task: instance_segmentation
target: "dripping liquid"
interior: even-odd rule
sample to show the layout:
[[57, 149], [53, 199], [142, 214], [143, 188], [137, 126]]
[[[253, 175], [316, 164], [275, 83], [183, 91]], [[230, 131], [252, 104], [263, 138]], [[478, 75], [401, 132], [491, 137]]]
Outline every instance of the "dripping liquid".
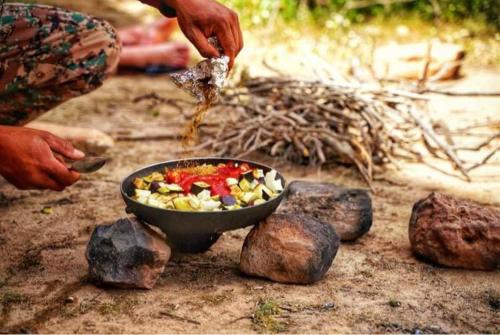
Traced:
[[202, 91], [204, 99], [197, 104], [194, 115], [192, 119], [188, 125], [184, 133], [183, 138], [183, 146], [186, 150], [188, 146], [193, 145], [196, 141], [198, 137], [198, 131], [201, 124], [206, 113], [210, 108], [218, 99], [217, 89], [211, 85], [203, 83], [202, 86]]

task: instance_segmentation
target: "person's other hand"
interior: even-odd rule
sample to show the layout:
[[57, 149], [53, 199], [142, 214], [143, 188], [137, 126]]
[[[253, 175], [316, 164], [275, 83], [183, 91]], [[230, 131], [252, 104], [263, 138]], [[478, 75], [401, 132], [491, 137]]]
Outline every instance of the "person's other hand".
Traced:
[[60, 191], [73, 184], [80, 178], [80, 174], [74, 171], [69, 170], [57, 155], [73, 160], [83, 159], [84, 155], [81, 151], [75, 149], [70, 143], [47, 132], [21, 127], [16, 127], [0, 126], [0, 175], [19, 189], [48, 189]]
[[231, 69], [234, 63], [235, 58], [243, 47], [243, 38], [239, 23], [238, 15], [232, 10], [224, 6], [213, 0], [167, 0], [165, 2], [175, 9], [179, 25], [182, 31], [204, 57], [219, 57], [219, 51], [208, 42], [208, 38], [212, 36], [217, 37], [225, 55], [230, 58], [229, 68]]

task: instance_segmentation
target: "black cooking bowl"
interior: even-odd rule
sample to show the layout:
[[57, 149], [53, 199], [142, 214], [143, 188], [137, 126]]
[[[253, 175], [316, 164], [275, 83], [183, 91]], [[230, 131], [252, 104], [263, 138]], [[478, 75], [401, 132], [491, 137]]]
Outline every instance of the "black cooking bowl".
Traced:
[[[233, 210], [214, 212], [192, 212], [158, 208], [145, 205], [133, 199], [134, 189], [133, 182], [135, 178], [146, 176], [156, 171], [162, 171], [166, 168], [170, 168], [187, 165], [191, 166], [205, 163], [210, 164], [226, 163], [231, 161], [239, 163], [247, 163], [251, 166], [262, 169], [265, 173], [272, 169], [268, 166], [250, 161], [226, 158], [195, 158], [191, 159], [175, 160], [154, 164], [136, 171], [124, 179], [121, 185], [121, 192], [127, 207], [127, 212], [135, 214], [141, 220], [147, 223], [158, 227], [167, 235], [167, 239], [170, 245], [181, 252], [203, 252], [216, 242], [222, 232], [241, 228], [256, 224], [273, 213], [280, 203], [286, 191], [281, 192], [277, 197], [259, 205]], [[281, 179], [285, 187], [285, 180], [281, 174], [277, 173], [277, 177]]]

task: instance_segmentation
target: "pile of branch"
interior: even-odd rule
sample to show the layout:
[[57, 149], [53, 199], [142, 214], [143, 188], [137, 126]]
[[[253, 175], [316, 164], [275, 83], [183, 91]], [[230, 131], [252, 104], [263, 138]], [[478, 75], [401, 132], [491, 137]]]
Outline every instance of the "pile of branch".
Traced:
[[202, 139], [201, 144], [189, 151], [208, 149], [218, 156], [242, 157], [256, 151], [261, 151], [275, 157], [280, 157], [299, 164], [321, 165], [332, 162], [355, 165], [368, 185], [372, 186], [374, 166], [390, 163], [397, 165], [398, 158], [423, 162], [422, 150], [415, 150], [415, 143], [425, 143], [421, 147], [433, 156], [447, 160], [469, 181], [469, 170], [484, 164], [493, 154], [488, 155], [486, 159], [467, 168], [457, 156], [455, 149], [437, 135], [430, 123], [421, 116], [421, 112], [426, 106], [427, 96], [400, 90], [366, 86], [357, 86], [333, 82], [300, 80], [283, 76], [273, 77], [259, 77], [248, 80], [238, 86], [226, 90], [218, 103], [209, 114], [217, 118], [216, 122], [205, 122], [200, 131]]
[[227, 109], [237, 113], [236, 118], [223, 120], [218, 127], [201, 128], [205, 139], [197, 149], [206, 148], [221, 156], [243, 157], [257, 150], [263, 151], [272, 156], [279, 156], [296, 163], [320, 165], [331, 162], [337, 162], [355, 165], [366, 182], [371, 186], [374, 164], [396, 163], [398, 158], [402, 158], [422, 161], [422, 154], [414, 149], [414, 144], [423, 139], [427, 149], [432, 154], [448, 160], [469, 180], [469, 174], [462, 161], [458, 159], [454, 150], [437, 136], [432, 127], [419, 114], [418, 105], [425, 105], [427, 98], [422, 95], [396, 90], [344, 85], [331, 82], [299, 80], [285, 77], [262, 77], [247, 80], [242, 86], [227, 90], [212, 115], [227, 115]]

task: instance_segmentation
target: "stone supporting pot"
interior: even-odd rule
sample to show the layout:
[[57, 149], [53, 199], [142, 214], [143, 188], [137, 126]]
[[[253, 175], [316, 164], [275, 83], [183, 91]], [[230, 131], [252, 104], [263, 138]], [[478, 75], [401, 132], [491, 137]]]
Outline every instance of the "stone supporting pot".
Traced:
[[89, 278], [99, 284], [131, 288], [142, 288], [151, 289], [163, 271], [171, 253], [169, 246], [164, 242], [164, 238], [149, 227], [134, 219], [124, 218], [111, 225], [100, 225], [96, 227], [87, 246], [86, 257], [89, 264]]
[[333, 226], [340, 237], [342, 241], [353, 241], [367, 233], [372, 225], [372, 208], [371, 199], [367, 191], [359, 189], [349, 189], [341, 187], [331, 183], [320, 183], [304, 181], [293, 181], [288, 187], [288, 192], [283, 204], [279, 207], [279, 212], [286, 213], [302, 213], [310, 215]]
[[240, 265], [241, 271], [249, 275], [263, 277], [279, 282], [286, 283], [306, 284], [313, 283], [321, 279], [330, 267], [339, 247], [339, 238], [332, 226], [310, 216], [299, 214], [273, 214], [264, 221], [255, 226], [246, 237], [241, 254]]

